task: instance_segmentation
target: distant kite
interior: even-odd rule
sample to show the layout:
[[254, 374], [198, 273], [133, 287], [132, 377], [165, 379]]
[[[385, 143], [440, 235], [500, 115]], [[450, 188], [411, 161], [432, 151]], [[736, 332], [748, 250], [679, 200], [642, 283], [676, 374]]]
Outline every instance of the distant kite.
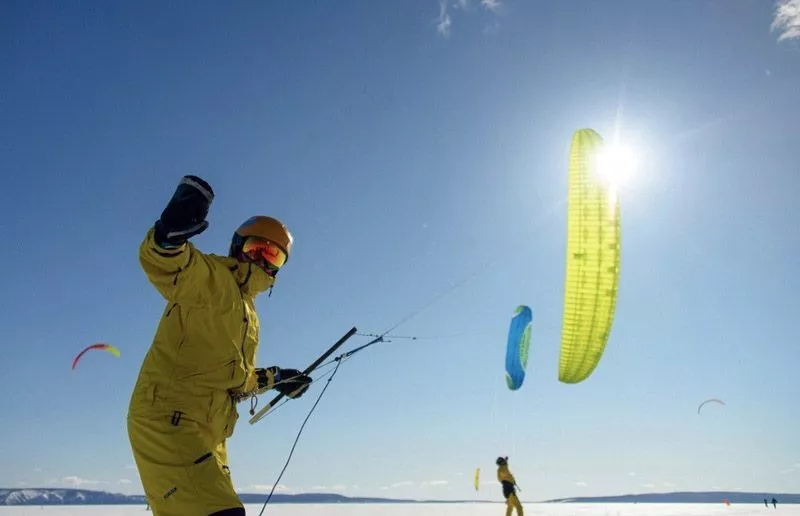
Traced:
[[720, 404], [724, 406], [725, 402], [719, 399], [712, 398], [704, 401], [698, 406], [697, 411], [697, 412], [699, 416], [702, 407], [709, 403], [716, 403]]
[[480, 468], [477, 468], [474, 475], [474, 487], [477, 492], [479, 489]]
[[569, 162], [566, 270], [559, 371], [559, 381], [566, 383], [578, 383], [590, 376], [597, 366], [604, 352], [614, 320], [620, 269], [620, 207], [615, 189], [600, 179], [598, 158], [604, 147], [604, 141], [598, 133], [590, 129], [575, 131], [572, 141]]
[[112, 345], [106, 344], [93, 344], [83, 349], [74, 359], [72, 365], [72, 369], [74, 370], [79, 361], [85, 353], [91, 350], [105, 350], [119, 358], [120, 354], [120, 351]]
[[507, 339], [505, 370], [505, 375], [507, 383], [509, 389], [516, 390], [520, 388], [525, 378], [525, 371], [528, 359], [528, 351], [530, 339], [532, 315], [531, 309], [526, 306], [522, 305], [517, 307], [512, 318]]

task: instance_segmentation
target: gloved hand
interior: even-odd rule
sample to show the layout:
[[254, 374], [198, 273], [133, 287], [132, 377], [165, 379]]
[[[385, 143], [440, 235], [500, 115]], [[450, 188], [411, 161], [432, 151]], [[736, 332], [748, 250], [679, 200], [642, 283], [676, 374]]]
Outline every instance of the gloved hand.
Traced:
[[259, 389], [274, 389], [291, 398], [299, 398], [307, 391], [312, 381], [310, 377], [295, 369], [283, 369], [276, 366], [265, 368], [257, 368], [255, 372], [257, 376]]
[[190, 238], [205, 231], [209, 225], [206, 220], [214, 195], [213, 189], [207, 182], [196, 176], [188, 175], [183, 177], [167, 206], [163, 211], [160, 218], [155, 224], [154, 239], [159, 246], [166, 248], [180, 247]]

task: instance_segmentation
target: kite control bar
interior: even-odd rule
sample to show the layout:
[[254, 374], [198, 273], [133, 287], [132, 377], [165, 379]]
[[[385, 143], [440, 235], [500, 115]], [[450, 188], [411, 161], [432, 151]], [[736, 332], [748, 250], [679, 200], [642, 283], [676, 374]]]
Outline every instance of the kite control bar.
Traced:
[[[357, 328], [353, 327], [323, 354], [319, 357], [301, 373], [305, 375], [309, 375], [312, 372], [343, 344], [357, 332]], [[283, 394], [279, 394], [274, 398], [264, 407], [251, 417], [249, 421], [251, 425], [261, 420], [279, 401], [286, 396]]]

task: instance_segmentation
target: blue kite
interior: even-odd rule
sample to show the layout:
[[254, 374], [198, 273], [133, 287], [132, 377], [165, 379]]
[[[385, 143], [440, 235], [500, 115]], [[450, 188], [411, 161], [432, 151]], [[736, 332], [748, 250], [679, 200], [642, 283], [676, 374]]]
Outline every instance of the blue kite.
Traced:
[[507, 342], [505, 370], [505, 375], [508, 387], [512, 390], [518, 390], [521, 386], [525, 377], [525, 370], [527, 366], [532, 317], [532, 312], [530, 308], [521, 304], [516, 309], [510, 325]]

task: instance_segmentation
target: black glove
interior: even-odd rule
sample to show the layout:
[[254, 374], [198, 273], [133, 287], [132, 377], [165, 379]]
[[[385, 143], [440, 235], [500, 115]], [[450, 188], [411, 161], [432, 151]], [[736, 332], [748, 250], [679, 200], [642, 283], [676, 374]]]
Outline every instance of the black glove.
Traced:
[[312, 381], [310, 377], [295, 369], [283, 369], [276, 366], [265, 368], [257, 368], [255, 371], [257, 376], [259, 389], [274, 389], [291, 398], [299, 398], [307, 391]]
[[178, 247], [182, 245], [190, 238], [205, 231], [209, 225], [206, 219], [215, 194], [209, 184], [197, 176], [188, 175], [183, 177], [167, 206], [163, 211], [160, 218], [155, 224], [154, 238], [158, 245], [165, 248]]

